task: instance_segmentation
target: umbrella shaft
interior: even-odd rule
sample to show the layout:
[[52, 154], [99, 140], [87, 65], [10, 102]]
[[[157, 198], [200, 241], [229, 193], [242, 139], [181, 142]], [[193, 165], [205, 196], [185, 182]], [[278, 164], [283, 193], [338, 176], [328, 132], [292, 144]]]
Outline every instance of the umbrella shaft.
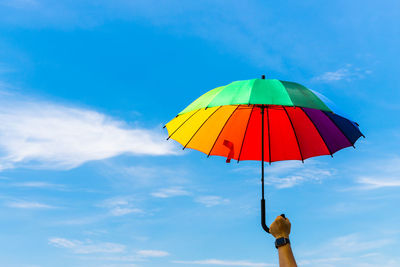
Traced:
[[263, 104], [261, 107], [262, 122], [261, 125], [261, 159], [262, 157], [261, 164], [261, 168], [262, 172], [261, 173], [262, 193], [262, 199], [264, 199], [264, 110], [265, 106]]
[[262, 153], [261, 159], [262, 157], [261, 163], [262, 177], [261, 175], [262, 190], [261, 209], [261, 224], [263, 229], [268, 233], [269, 233], [269, 229], [267, 225], [266, 224], [266, 212], [264, 194], [264, 109], [266, 108], [263, 104], [261, 107], [262, 120], [261, 127], [262, 127], [261, 134], [261, 155]]

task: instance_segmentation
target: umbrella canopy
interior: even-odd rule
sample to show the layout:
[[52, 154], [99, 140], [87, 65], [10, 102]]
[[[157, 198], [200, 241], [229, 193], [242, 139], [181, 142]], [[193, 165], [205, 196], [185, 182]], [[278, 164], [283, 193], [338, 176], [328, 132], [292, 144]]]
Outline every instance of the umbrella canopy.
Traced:
[[254, 79], [234, 82], [214, 89], [201, 96], [165, 125], [169, 135], [167, 139], [173, 139], [182, 144], [183, 148], [191, 148], [202, 152], [208, 155], [215, 155], [227, 157], [227, 163], [232, 159], [240, 160], [261, 160], [261, 180], [262, 188], [261, 211], [261, 224], [264, 230], [269, 233], [269, 229], [266, 224], [264, 190], [264, 161], [270, 162], [286, 160], [304, 160], [311, 157], [326, 155], [331, 155], [344, 148], [352, 146], [363, 135], [358, 128], [358, 124], [335, 113], [312, 91], [297, 83], [270, 79], [265, 80], [264, 74], [262, 79]]
[[[216, 88], [201, 96], [181, 112], [166, 125], [170, 138], [182, 144], [184, 148], [191, 148], [202, 152], [208, 155], [217, 155], [238, 160], [262, 160], [262, 150], [264, 150], [263, 157], [265, 161], [270, 162], [285, 160], [303, 160], [311, 157], [323, 155], [332, 155], [339, 150], [353, 145], [362, 134], [355, 123], [334, 113], [327, 105], [310, 90], [300, 84], [272, 79], [251, 79], [253, 80], [237, 81], [225, 86]], [[264, 145], [262, 145], [262, 132], [264, 132]], [[265, 113], [262, 119], [262, 109]]]

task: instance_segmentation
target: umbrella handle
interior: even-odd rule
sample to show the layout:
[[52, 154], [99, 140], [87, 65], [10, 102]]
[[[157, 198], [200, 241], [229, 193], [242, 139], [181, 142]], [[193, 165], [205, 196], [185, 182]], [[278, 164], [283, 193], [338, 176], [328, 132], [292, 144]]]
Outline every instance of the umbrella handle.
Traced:
[[[265, 203], [265, 199], [263, 199], [265, 198], [261, 199], [261, 224], [263, 229], [268, 233], [270, 233], [270, 229], [269, 228], [266, 224], [266, 212]], [[285, 214], [281, 214], [280, 216], [284, 218], [285, 219], [286, 219]]]
[[268, 233], [270, 233], [269, 228], [266, 224], [266, 213], [265, 204], [265, 200], [263, 197], [261, 200], [261, 224], [263, 229]]

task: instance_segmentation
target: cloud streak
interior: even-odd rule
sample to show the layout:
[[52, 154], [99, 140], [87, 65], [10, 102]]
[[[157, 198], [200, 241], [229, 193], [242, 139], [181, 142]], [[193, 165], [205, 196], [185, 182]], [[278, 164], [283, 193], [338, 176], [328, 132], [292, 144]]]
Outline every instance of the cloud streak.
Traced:
[[135, 252], [131, 252], [125, 245], [117, 243], [105, 242], [95, 242], [91, 240], [84, 240], [86, 241], [69, 239], [58, 237], [53, 237], [48, 239], [48, 244], [55, 247], [60, 248], [66, 249], [75, 254], [86, 255], [92, 255], [97, 257], [95, 258], [91, 258], [103, 261], [117, 261], [126, 262], [145, 261], [152, 258], [160, 258], [169, 256], [171, 254], [169, 252], [161, 250], [139, 250]]
[[226, 199], [219, 196], [200, 196], [196, 198], [195, 197], [195, 201], [207, 207], [211, 207], [215, 206], [229, 203], [229, 199]]
[[[269, 167], [265, 177], [267, 177], [265, 183], [274, 186], [279, 189], [289, 188], [300, 185], [307, 182], [320, 182], [325, 179], [334, 175], [335, 171], [333, 169], [329, 169], [325, 168], [317, 161], [309, 159], [305, 164], [298, 161], [277, 162]], [[246, 167], [242, 168], [239, 168], [234, 171], [239, 172], [244, 172], [247, 174], [252, 174], [259, 175], [259, 169], [251, 167]], [[259, 180], [257, 177], [257, 182]]]
[[0, 169], [23, 167], [66, 170], [77, 167], [89, 161], [100, 160], [123, 154], [139, 155], [143, 156], [148, 155], [158, 156], [176, 154], [173, 144], [164, 140], [161, 130], [155, 130], [131, 127], [123, 121], [117, 120], [106, 115], [93, 110], [73, 107], [41, 101], [6, 99], [2, 98], [0, 102]]
[[56, 207], [46, 204], [37, 202], [23, 201], [12, 201], [14, 202], [10, 202], [6, 203], [6, 206], [13, 208], [24, 209], [51, 209], [56, 208]]
[[186, 196], [190, 195], [190, 193], [179, 186], [173, 186], [175, 187], [171, 187], [159, 189], [159, 190], [152, 193], [150, 194], [154, 197], [159, 198], [167, 198], [181, 196]]
[[348, 188], [350, 189], [369, 190], [385, 188], [400, 187], [400, 157], [396, 155], [392, 157], [383, 159], [378, 161], [374, 161], [373, 164], [366, 162], [361, 165], [360, 173], [355, 177], [356, 187]]
[[371, 74], [371, 70], [363, 70], [359, 68], [355, 68], [350, 64], [348, 64], [343, 67], [336, 70], [337, 71], [332, 71], [326, 72], [320, 75], [313, 78], [312, 80], [318, 82], [330, 83], [344, 80], [345, 81], [350, 81], [358, 79], [362, 79], [366, 77], [367, 75]]
[[207, 260], [187, 261], [173, 261], [173, 263], [184, 264], [201, 265], [205, 265], [226, 266], [236, 266], [255, 267], [261, 267], [274, 266], [273, 264], [263, 263], [258, 263], [247, 261], [231, 261], [227, 260], [209, 259], [205, 259]]
[[103, 242], [96, 243], [89, 240], [84, 242], [83, 241], [66, 239], [64, 238], [55, 237], [48, 240], [49, 244], [61, 248], [65, 248], [70, 250], [76, 254], [82, 254], [105, 253], [119, 253], [124, 252], [126, 247], [123, 245], [115, 243], [111, 243], [107, 242], [101, 243]]
[[400, 179], [397, 177], [390, 178], [374, 177], [360, 177], [358, 178], [357, 179], [357, 183], [361, 184], [364, 190], [365, 189], [374, 189], [392, 187], [400, 187]]
[[158, 258], [159, 257], [164, 257], [169, 256], [169, 253], [165, 251], [155, 250], [139, 250], [138, 252], [137, 250], [137, 255], [143, 257], [147, 258], [154, 257]]
[[65, 189], [65, 186], [61, 184], [54, 184], [45, 182], [37, 181], [33, 181], [29, 182], [25, 182], [15, 183], [9, 184], [14, 187], [25, 188], [38, 188], [45, 189], [43, 188], [50, 189]]
[[111, 198], [104, 201], [98, 206], [106, 208], [109, 210], [109, 214], [113, 216], [120, 216], [127, 215], [133, 213], [140, 214], [144, 213], [144, 211], [138, 208], [134, 207], [130, 198], [118, 197], [114, 198]]

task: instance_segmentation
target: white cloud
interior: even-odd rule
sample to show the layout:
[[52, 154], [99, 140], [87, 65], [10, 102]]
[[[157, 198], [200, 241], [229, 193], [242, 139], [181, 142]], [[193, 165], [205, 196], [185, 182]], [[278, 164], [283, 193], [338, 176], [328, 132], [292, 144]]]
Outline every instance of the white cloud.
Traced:
[[362, 185], [363, 185], [362, 189], [375, 189], [387, 187], [400, 187], [400, 177], [389, 178], [375, 177], [361, 177], [357, 178], [356, 182]]
[[18, 187], [35, 188], [58, 188], [60, 189], [65, 187], [64, 185], [48, 183], [46, 182], [37, 181], [34, 181], [30, 182], [25, 182], [15, 183], [11, 184], [11, 186]]
[[372, 163], [368, 161], [361, 164], [358, 170], [358, 174], [355, 175], [355, 181], [358, 185], [356, 187], [348, 188], [349, 189], [370, 190], [384, 188], [396, 187], [400, 187], [400, 157], [396, 155], [391, 157], [382, 159], [380, 160], [376, 160]]
[[336, 237], [322, 244], [317, 248], [313, 250], [309, 250], [303, 254], [306, 255], [317, 255], [321, 257], [327, 256], [332, 257], [346, 257], [350, 256], [354, 257], [358, 255], [363, 255], [367, 253], [375, 252], [378, 248], [384, 247], [395, 242], [394, 238], [385, 238], [383, 234], [379, 237], [377, 232], [374, 237], [368, 236], [364, 234], [358, 233], [352, 233], [345, 235]]
[[318, 76], [313, 78], [313, 81], [326, 82], [326, 83], [344, 80], [347, 81], [351, 81], [357, 79], [361, 79], [370, 74], [371, 74], [371, 70], [363, 70], [359, 68], [353, 68], [351, 64], [347, 64], [346, 66], [339, 69], [335, 71], [330, 72], [326, 72]]
[[42, 203], [37, 202], [21, 201], [12, 201], [14, 202], [10, 202], [6, 203], [6, 206], [13, 208], [26, 209], [49, 209], [56, 208], [56, 207]]
[[132, 127], [121, 121], [114, 119], [96, 111], [40, 101], [8, 99], [11, 97], [4, 97], [0, 102], [0, 169], [11, 168], [19, 166], [52, 169], [71, 169], [91, 160], [101, 160], [122, 154], [143, 155], [168, 155], [178, 153], [172, 142], [166, 142], [162, 134], [162, 129], [154, 130]]
[[171, 187], [159, 189], [158, 191], [152, 193], [150, 194], [154, 197], [161, 198], [167, 198], [179, 196], [186, 196], [190, 195], [190, 193], [179, 186], [174, 186], [176, 187]]
[[[279, 189], [289, 188], [292, 187], [297, 186], [306, 182], [321, 182], [322, 180], [332, 176], [336, 172], [332, 169], [325, 168], [322, 164], [317, 161], [309, 159], [304, 164], [299, 161], [294, 161], [276, 162], [270, 166], [267, 167], [265, 171], [265, 184], [274, 186]], [[234, 171], [259, 176], [260, 174], [260, 169], [255, 167], [239, 167]], [[258, 178], [252, 179], [258, 183], [261, 179], [257, 177]]]
[[298, 265], [301, 266], [329, 267], [341, 266], [364, 267], [374, 267], [378, 266], [393, 267], [398, 267], [400, 262], [399, 260], [377, 253], [375, 254], [371, 253], [359, 256], [341, 257], [332, 257], [311, 259], [301, 260], [298, 261]]
[[258, 263], [247, 261], [231, 261], [227, 260], [209, 259], [205, 259], [207, 260], [187, 261], [173, 261], [173, 263], [183, 264], [202, 265], [207, 265], [228, 266], [235, 266], [254, 267], [260, 267], [275, 266], [274, 264], [262, 263]]
[[398, 261], [392, 257], [389, 261], [387, 255], [381, 254], [382, 250], [384, 251], [386, 247], [391, 246], [391, 247], [397, 242], [392, 233], [388, 239], [388, 234], [379, 233], [379, 229], [372, 234], [358, 233], [353, 233], [335, 237], [324, 243], [322, 243], [317, 247], [310, 249], [309, 244], [302, 248], [299, 246], [299, 251], [298, 264], [308, 266], [327, 266], [353, 266], [357, 267], [376, 266], [398, 266]]
[[115, 216], [121, 216], [126, 215], [132, 213], [140, 213], [144, 212], [140, 209], [136, 208], [118, 207], [119, 206], [112, 208], [110, 211], [111, 214]]
[[207, 207], [212, 207], [218, 205], [225, 204], [229, 203], [229, 199], [226, 199], [219, 196], [202, 196], [195, 198], [195, 201], [204, 205]]
[[115, 243], [103, 242], [105, 243], [95, 243], [89, 240], [87, 241], [71, 240], [63, 238], [55, 237], [49, 239], [49, 244], [57, 247], [69, 249], [74, 253], [79, 254], [105, 253], [120, 253], [124, 252], [126, 247], [123, 245]]
[[107, 208], [109, 210], [109, 214], [113, 216], [121, 216], [133, 213], [143, 213], [144, 211], [138, 208], [134, 207], [132, 200], [130, 197], [114, 197], [116, 198], [112, 198], [104, 200], [104, 201], [98, 206]]
[[169, 255], [169, 253], [165, 251], [155, 250], [139, 250], [138, 252], [137, 250], [137, 255], [143, 257], [165, 257]]
[[[102, 174], [107, 176], [114, 180], [117, 179], [119, 183], [136, 188], [149, 188], [157, 195], [154, 197], [172, 194], [172, 191], [187, 191], [181, 186], [189, 183], [190, 171], [187, 167], [173, 164], [162, 164], [156, 165], [152, 164], [128, 166], [123, 164], [116, 160], [108, 160], [102, 163]], [[159, 188], [154, 188], [154, 185], [164, 185]], [[165, 188], [170, 190], [164, 191]]]
[[303, 259], [298, 261], [299, 266], [309, 265], [313, 265], [317, 266], [323, 264], [333, 264], [338, 262], [347, 261], [351, 259], [352, 258], [344, 257], [332, 257], [328, 258], [324, 258], [308, 259]]
[[[75, 254], [82, 254], [89, 255], [85, 257], [96, 257], [87, 259], [100, 260], [103, 262], [112, 261], [128, 262], [141, 261], [145, 261], [151, 258], [156, 258], [165, 257], [170, 255], [167, 251], [157, 250], [139, 250], [135, 252], [130, 252], [125, 245], [117, 243], [105, 242], [95, 242], [91, 240], [75, 240], [57, 237], [53, 237], [48, 239], [48, 243], [54, 247], [63, 248], [68, 250]], [[90, 254], [95, 254], [92, 256]], [[109, 254], [109, 256], [105, 254]]]
[[346, 253], [361, 252], [373, 250], [387, 245], [393, 243], [393, 240], [384, 238], [371, 240], [366, 240], [366, 238], [361, 235], [357, 233], [354, 233], [342, 236], [333, 239], [326, 245], [330, 247], [336, 248], [336, 251], [340, 250]]
[[302, 176], [298, 176], [294, 175], [293, 176], [279, 177], [268, 177], [266, 184], [273, 184], [276, 188], [281, 189], [285, 188], [289, 188], [300, 184], [306, 180], [306, 178]]

